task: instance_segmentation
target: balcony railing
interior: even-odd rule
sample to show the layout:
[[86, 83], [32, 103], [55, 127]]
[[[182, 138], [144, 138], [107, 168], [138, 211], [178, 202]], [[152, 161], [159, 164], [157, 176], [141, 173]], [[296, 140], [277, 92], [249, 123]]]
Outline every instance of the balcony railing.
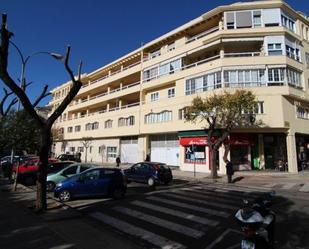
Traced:
[[196, 35], [190, 38], [186, 41], [186, 44], [190, 43], [201, 38], [206, 36], [207, 35], [215, 32], [219, 30], [219, 26], [216, 26], [212, 28]]
[[82, 86], [82, 88], [83, 88], [87, 87], [96, 83], [112, 76], [129, 69], [141, 63], [140, 61], [137, 62], [132, 64], [126, 67], [124, 67], [116, 71], [102, 77], [93, 81], [89, 82], [89, 83]]
[[249, 57], [260, 56], [261, 54], [261, 52], [240, 52], [238, 53], [224, 53], [224, 57]]
[[[80, 102], [78, 102], [74, 105], [76, 105], [87, 102], [91, 100], [99, 98], [107, 95], [112, 94], [116, 92], [122, 91], [130, 88], [140, 84], [140, 81], [136, 82], [135, 82], [125, 86], [117, 88], [112, 90], [108, 93], [108, 92], [101, 93], [101, 94], [90, 97], [88, 101], [88, 99], [84, 99]], [[74, 106], [73, 104], [72, 106]]]
[[181, 68], [174, 70], [173, 70], [166, 74], [162, 75], [158, 75], [143, 79], [143, 83], [146, 82], [156, 79], [161, 78], [161, 77], [176, 73], [176, 72], [191, 68], [195, 67], [208, 62], [211, 61], [215, 60], [220, 58], [220, 55], [217, 55], [210, 57], [196, 62], [188, 65], [182, 66]]
[[68, 120], [78, 119], [83, 118], [89, 116], [91, 116], [101, 114], [108, 112], [111, 112], [125, 109], [130, 108], [137, 106], [141, 105], [140, 104], [140, 102], [137, 102], [133, 103], [126, 105], [119, 107], [121, 106], [110, 108], [108, 109], [110, 110], [104, 109], [96, 112], [85, 114], [83, 114], [78, 117], [78, 116], [73, 117], [69, 117]]

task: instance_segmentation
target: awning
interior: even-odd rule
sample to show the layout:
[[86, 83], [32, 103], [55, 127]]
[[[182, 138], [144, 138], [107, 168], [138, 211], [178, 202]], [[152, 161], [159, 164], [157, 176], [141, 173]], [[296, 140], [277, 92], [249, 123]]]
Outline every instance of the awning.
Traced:
[[181, 138], [180, 141], [180, 145], [184, 146], [197, 145], [206, 146], [208, 144], [207, 141], [207, 137], [184, 137], [186, 138]]
[[252, 136], [249, 134], [244, 134], [238, 133], [240, 134], [231, 134], [230, 137], [230, 141], [229, 139], [230, 145], [253, 145]]

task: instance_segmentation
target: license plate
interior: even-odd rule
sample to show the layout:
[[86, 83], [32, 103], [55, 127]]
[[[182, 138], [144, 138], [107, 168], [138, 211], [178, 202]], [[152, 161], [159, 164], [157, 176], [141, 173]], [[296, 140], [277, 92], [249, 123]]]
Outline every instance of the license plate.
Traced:
[[246, 240], [242, 240], [241, 243], [241, 249], [255, 249], [255, 244], [253, 242]]

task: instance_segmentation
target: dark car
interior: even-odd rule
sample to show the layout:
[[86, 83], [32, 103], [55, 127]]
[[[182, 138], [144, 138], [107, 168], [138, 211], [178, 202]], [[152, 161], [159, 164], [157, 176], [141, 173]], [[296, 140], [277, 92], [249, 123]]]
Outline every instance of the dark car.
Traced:
[[125, 194], [126, 190], [126, 178], [121, 169], [115, 168], [103, 168], [95, 168], [89, 169], [79, 174], [73, 176], [57, 184], [54, 192], [54, 196], [64, 202], [69, 200], [73, 198], [81, 197], [100, 196], [106, 195], [111, 196], [116, 199], [122, 198]]
[[163, 163], [153, 162], [141, 162], [133, 165], [128, 169], [127, 168], [124, 172], [127, 177], [128, 181], [128, 182], [133, 181], [133, 182], [146, 183], [150, 186], [153, 186], [160, 183], [167, 184], [173, 179], [171, 170], [170, 169], [167, 165]]
[[80, 156], [76, 154], [62, 154], [57, 157], [57, 159], [61, 161], [68, 161], [81, 162]]
[[[38, 166], [32, 170], [25, 171], [21, 172], [19, 172], [18, 177], [18, 182], [20, 182], [26, 185], [31, 185], [35, 183], [38, 171]], [[73, 161], [69, 161], [55, 162], [51, 160], [48, 165], [47, 168], [47, 174], [52, 174], [57, 172], [61, 170], [74, 163]], [[28, 167], [33, 167], [31, 166], [25, 166]]]

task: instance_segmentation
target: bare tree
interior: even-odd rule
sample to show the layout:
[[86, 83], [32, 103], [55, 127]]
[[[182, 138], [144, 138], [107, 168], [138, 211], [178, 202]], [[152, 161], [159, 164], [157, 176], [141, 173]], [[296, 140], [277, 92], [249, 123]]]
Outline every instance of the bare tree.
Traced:
[[64, 66], [72, 82], [72, 86], [68, 94], [61, 103], [48, 118], [44, 118], [38, 115], [35, 108], [43, 98], [47, 97], [48, 87], [46, 84], [41, 93], [32, 104], [30, 100], [26, 94], [24, 88], [19, 87], [9, 74], [8, 69], [10, 39], [13, 35], [7, 28], [7, 18], [6, 14], [2, 14], [1, 38], [0, 51], [0, 78], [9, 89], [18, 97], [24, 108], [34, 120], [40, 128], [40, 135], [41, 141], [39, 155], [40, 159], [39, 170], [37, 178], [37, 188], [36, 211], [40, 212], [46, 210], [47, 206], [46, 197], [46, 182], [48, 159], [49, 152], [51, 144], [51, 129], [54, 122], [63, 112], [78, 92], [82, 85], [81, 78], [81, 70], [82, 62], [79, 63], [77, 77], [75, 77], [69, 65], [70, 51], [70, 46], [68, 46], [66, 52], [64, 60]]
[[6, 101], [7, 100], [9, 96], [13, 94], [13, 92], [11, 92], [9, 93], [4, 87], [3, 89], [4, 93], [4, 97], [2, 99], [0, 103], [0, 118], [6, 116], [11, 109], [13, 105], [14, 106], [17, 102], [18, 100], [15, 98], [12, 99], [7, 106], [7, 107], [4, 106]]
[[87, 162], [87, 159], [88, 149], [90, 146], [92, 142], [93, 138], [91, 137], [83, 137], [81, 142], [83, 146], [85, 149], [85, 162]]

